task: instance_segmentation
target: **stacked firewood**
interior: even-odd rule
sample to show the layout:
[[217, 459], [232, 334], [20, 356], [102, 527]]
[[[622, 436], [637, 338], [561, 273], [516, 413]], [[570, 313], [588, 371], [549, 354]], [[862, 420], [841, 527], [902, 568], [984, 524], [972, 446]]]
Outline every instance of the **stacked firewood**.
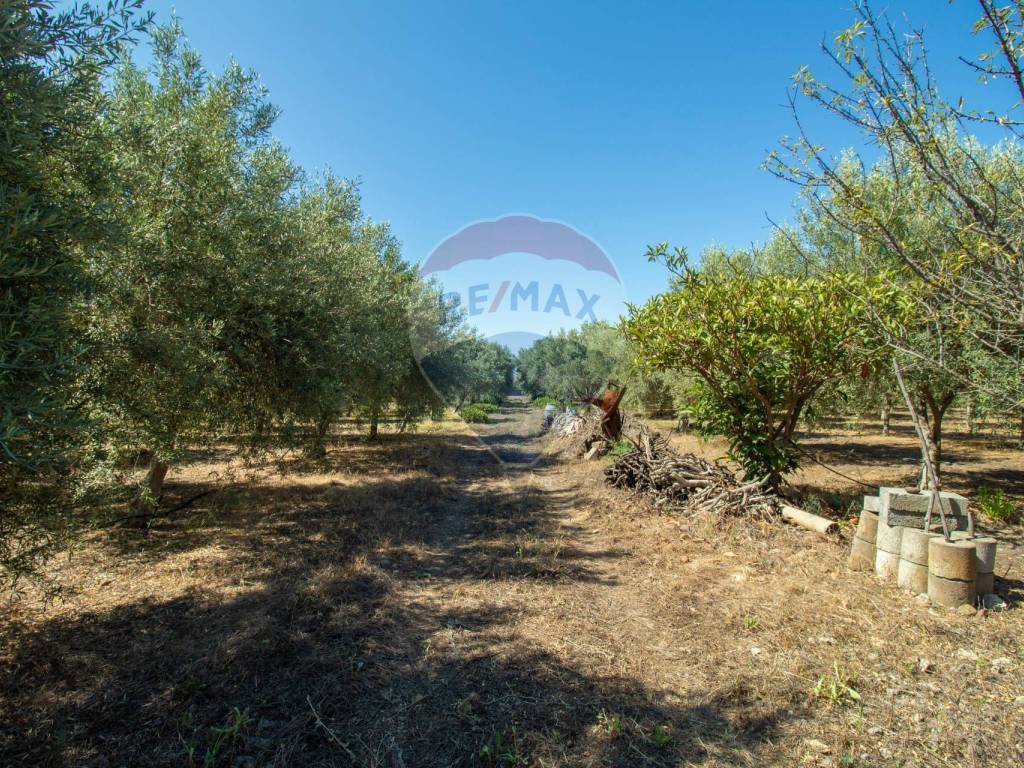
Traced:
[[605, 469], [606, 482], [616, 487], [631, 489], [651, 498], [657, 506], [665, 505], [689, 513], [700, 512], [723, 516], [746, 516], [774, 518], [781, 503], [780, 499], [767, 485], [767, 478], [745, 483], [738, 481], [733, 473], [724, 467], [710, 463], [693, 454], [680, 454], [672, 449], [665, 438], [643, 428], [635, 439], [629, 438], [634, 445], [634, 450], [620, 456]]

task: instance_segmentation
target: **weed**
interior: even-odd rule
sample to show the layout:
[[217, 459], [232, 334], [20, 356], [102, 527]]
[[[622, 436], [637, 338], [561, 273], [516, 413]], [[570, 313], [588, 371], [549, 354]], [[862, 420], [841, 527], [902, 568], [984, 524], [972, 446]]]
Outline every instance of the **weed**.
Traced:
[[814, 697], [819, 700], [823, 699], [833, 705], [840, 706], [860, 701], [861, 697], [857, 690], [850, 685], [850, 679], [839, 667], [838, 662], [834, 662], [832, 674], [820, 677], [815, 685], [813, 693]]
[[203, 768], [214, 768], [218, 763], [221, 750], [233, 746], [241, 737], [243, 730], [252, 720], [247, 710], [240, 710], [236, 707], [232, 707], [223, 726], [214, 726], [210, 728], [212, 742], [205, 753], [203, 761]]
[[759, 626], [759, 620], [757, 616], [749, 614], [743, 617], [744, 626], [746, 630], [751, 631], [755, 629]]
[[987, 517], [1004, 522], [1010, 523], [1015, 522], [1020, 518], [1020, 512], [1011, 500], [1006, 498], [1002, 489], [992, 489], [984, 485], [979, 487], [977, 493], [979, 505], [982, 511]]
[[654, 730], [652, 736], [652, 740], [655, 745], [660, 748], [663, 748], [672, 742], [673, 738], [668, 726], [662, 725], [657, 725]]
[[597, 723], [603, 732], [613, 738], [619, 737], [624, 732], [624, 726], [621, 717], [616, 714], [610, 714], [602, 709], [597, 716]]
[[506, 768], [514, 768], [528, 765], [529, 761], [521, 751], [517, 729], [513, 725], [511, 728], [494, 732], [489, 741], [480, 749], [480, 756], [487, 766], [502, 766]]

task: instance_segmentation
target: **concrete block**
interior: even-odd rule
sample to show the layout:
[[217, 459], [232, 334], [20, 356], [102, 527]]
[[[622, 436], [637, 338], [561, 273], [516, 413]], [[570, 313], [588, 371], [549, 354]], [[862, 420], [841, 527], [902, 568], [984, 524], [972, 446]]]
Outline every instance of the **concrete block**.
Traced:
[[848, 564], [851, 570], [860, 571], [873, 571], [875, 562], [875, 548], [874, 544], [863, 540], [855, 536], [852, 543], [851, 552], [849, 557]]
[[973, 542], [964, 540], [947, 542], [943, 537], [934, 537], [929, 540], [928, 566], [931, 573], [943, 579], [969, 582], [973, 585], [976, 581], [977, 573], [976, 548]]
[[876, 541], [878, 518], [877, 514], [866, 510], [861, 513], [856, 531], [855, 536], [874, 545]]
[[928, 569], [926, 565], [922, 565], [908, 560], [901, 560], [898, 567], [897, 574], [897, 584], [900, 588], [909, 590], [917, 594], [923, 594], [928, 592]]
[[877, 528], [875, 544], [878, 549], [894, 554], [898, 556], [900, 552], [902, 535], [905, 528], [900, 526], [891, 526], [887, 524], [879, 517]]
[[904, 528], [901, 540], [901, 559], [927, 568], [928, 562], [928, 548], [930, 538], [942, 535], [913, 528]]
[[973, 607], [976, 599], [976, 589], [975, 580], [964, 581], [942, 578], [929, 571], [928, 580], [928, 595], [932, 603], [950, 608], [954, 608], [964, 605]]
[[892, 553], [876, 547], [875, 562], [875, 573], [881, 579], [887, 581], [892, 581], [897, 577], [900, 558], [899, 553]]
[[972, 540], [975, 545], [976, 549], [977, 571], [979, 575], [983, 573], [994, 573], [997, 545], [997, 539], [990, 537], [981, 537]]
[[[890, 489], [886, 488], [881, 495], [880, 521], [892, 526], [899, 526], [923, 529], [926, 515], [931, 496], [930, 492], [918, 493], [910, 493], [902, 489]], [[967, 499], [960, 495], [947, 492], [940, 492], [940, 499], [946, 512], [947, 522], [952, 529], [961, 530], [967, 528]], [[938, 525], [940, 520], [938, 508], [933, 509], [932, 523]]]
[[994, 573], [978, 573], [976, 581], [976, 591], [978, 595], [990, 595], [995, 592], [994, 585]]
[[871, 496], [865, 495], [863, 498], [863, 511], [868, 512], [879, 513], [881, 500], [878, 496]]

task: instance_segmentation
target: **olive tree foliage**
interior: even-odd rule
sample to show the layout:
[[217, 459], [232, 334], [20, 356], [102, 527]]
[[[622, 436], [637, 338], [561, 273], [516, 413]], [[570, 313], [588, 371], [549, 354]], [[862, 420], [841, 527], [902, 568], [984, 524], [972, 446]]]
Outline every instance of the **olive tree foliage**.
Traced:
[[100, 78], [117, 56], [120, 45], [144, 27], [148, 18], [133, 14], [140, 3], [135, 0], [116, 0], [101, 10], [84, 7], [57, 12], [56, 3], [37, 0], [0, 0], [0, 309], [0, 518], [0, 581], [11, 581], [34, 568], [76, 526], [70, 468], [83, 459], [76, 436], [89, 429], [85, 414], [76, 411], [71, 402], [81, 351], [70, 310], [88, 286], [82, 263], [82, 251], [107, 241], [109, 236], [100, 212], [107, 178], [107, 163], [93, 123], [101, 98]]
[[853, 370], [869, 367], [879, 348], [860, 294], [867, 291], [879, 304], [894, 305], [899, 295], [877, 282], [862, 281], [861, 291], [850, 292], [850, 284], [861, 279], [852, 274], [837, 273], [814, 277], [798, 277], [753, 269], [742, 264], [714, 264], [705, 269], [691, 267], [682, 248], [670, 254], [666, 243], [649, 249], [649, 258], [664, 261], [675, 276], [671, 290], [653, 298], [641, 307], [632, 307], [623, 327], [642, 361], [656, 368], [692, 374], [699, 383], [694, 407], [697, 423], [704, 431], [724, 435], [730, 440], [730, 455], [743, 466], [748, 478], [766, 478], [776, 488], [800, 462], [794, 434], [805, 408], [822, 387]]
[[[877, 165], [833, 157], [804, 132], [797, 113], [798, 135], [769, 156], [767, 167], [777, 175], [800, 184], [811, 207], [859, 247], [873, 249], [901, 262], [923, 288], [912, 292], [922, 317], [973, 338], [971, 358], [983, 368], [1009, 368], [1019, 373], [1004, 391], [995, 391], [989, 378], [974, 373], [965, 377], [938, 354], [949, 347], [937, 339], [929, 351], [910, 343], [915, 334], [890, 339], [899, 365], [943, 367], [947, 375], [961, 378], [971, 397], [1002, 400], [1003, 408], [1022, 410], [1024, 386], [1024, 201], [1019, 194], [1022, 178], [1020, 105], [1024, 99], [1024, 4], [979, 0], [980, 15], [973, 32], [988, 39], [989, 50], [974, 58], [961, 59], [989, 86], [985, 92], [1007, 106], [972, 105], [967, 97], [951, 99], [941, 93], [929, 67], [924, 35], [920, 31], [899, 29], [883, 14], [876, 14], [866, 2], [857, 4], [857, 21], [823, 48], [836, 76], [828, 79], [816, 76], [805, 66], [795, 76], [795, 94], [861, 131], [882, 153]], [[902, 228], [907, 218], [866, 192], [878, 174], [886, 175], [891, 188], [888, 201], [899, 200], [896, 211], [915, 210], [933, 224], [909, 239]], [[974, 134], [1001, 135], [1004, 142], [986, 147]]]
[[584, 323], [579, 329], [544, 337], [520, 352], [517, 358], [517, 374], [520, 386], [533, 396], [547, 395], [565, 402], [583, 403], [600, 392], [610, 382], [626, 389], [621, 408], [653, 418], [668, 418], [687, 410], [691, 396], [691, 383], [688, 378], [637, 363], [636, 356], [621, 328], [602, 321]]
[[140, 513], [152, 508], [170, 464], [189, 441], [201, 435], [239, 431], [268, 421], [273, 379], [262, 374], [266, 360], [254, 342], [260, 331], [272, 333], [269, 346], [276, 347], [287, 313], [264, 314], [273, 303], [286, 307], [295, 299], [296, 274], [291, 274], [287, 196], [299, 173], [268, 134], [276, 114], [253, 73], [232, 64], [221, 76], [208, 74], [176, 23], [152, 31], [153, 63], [147, 71], [128, 59], [119, 64], [101, 121], [116, 170], [110, 215], [119, 232], [118, 247], [94, 249], [87, 254], [87, 271], [96, 288], [82, 310], [83, 335], [91, 351], [81, 390], [115, 452], [145, 450], [151, 457], [147, 486], [139, 498]]
[[543, 394], [565, 402], [583, 403], [597, 395], [612, 380], [619, 379], [625, 359], [625, 342], [618, 330], [606, 323], [593, 322], [584, 324], [581, 328], [560, 331], [537, 340], [530, 346], [520, 351], [517, 357], [517, 370], [520, 384], [525, 391], [534, 396]]
[[[991, 356], [966, 323], [947, 311], [938, 311], [942, 305], [935, 287], [923, 279], [884, 241], [866, 238], [835, 225], [834, 212], [855, 217], [847, 202], [826, 194], [812, 199], [799, 218], [799, 227], [778, 232], [813, 273], [839, 270], [886, 279], [916, 306], [896, 323], [890, 315], [876, 324], [893, 351], [897, 352], [915, 411], [925, 422], [929, 456], [937, 474], [940, 469], [944, 417], [959, 396], [977, 399], [978, 391], [991, 388], [990, 368], [1004, 359]], [[946, 239], [948, 231], [943, 225], [944, 210], [949, 204], [910, 161], [893, 166], [891, 157], [864, 171], [858, 159], [848, 154], [837, 164], [836, 173], [849, 190], [855, 190], [859, 205], [871, 207], [899, 239], [905, 252], [917, 260], [925, 260], [931, 248], [955, 249], [956, 245]], [[854, 402], [873, 396], [884, 417], [901, 398], [891, 366], [885, 364], [875, 375], [859, 380], [849, 379], [839, 382], [836, 392], [852, 395]], [[1000, 163], [1004, 159], [999, 151], [978, 156], [985, 162]], [[1013, 390], [995, 386], [1003, 398]], [[871, 302], [864, 297], [869, 314], [875, 311]]]

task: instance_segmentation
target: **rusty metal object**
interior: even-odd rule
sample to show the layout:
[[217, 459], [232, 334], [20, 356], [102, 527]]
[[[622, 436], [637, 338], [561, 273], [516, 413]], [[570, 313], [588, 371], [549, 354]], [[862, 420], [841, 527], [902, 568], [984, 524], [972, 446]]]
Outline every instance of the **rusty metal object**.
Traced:
[[608, 440], [618, 440], [621, 434], [622, 426], [622, 416], [618, 409], [626, 388], [616, 388], [610, 382], [604, 394], [599, 397], [589, 398], [587, 402], [600, 408], [602, 412], [600, 423], [601, 433]]

